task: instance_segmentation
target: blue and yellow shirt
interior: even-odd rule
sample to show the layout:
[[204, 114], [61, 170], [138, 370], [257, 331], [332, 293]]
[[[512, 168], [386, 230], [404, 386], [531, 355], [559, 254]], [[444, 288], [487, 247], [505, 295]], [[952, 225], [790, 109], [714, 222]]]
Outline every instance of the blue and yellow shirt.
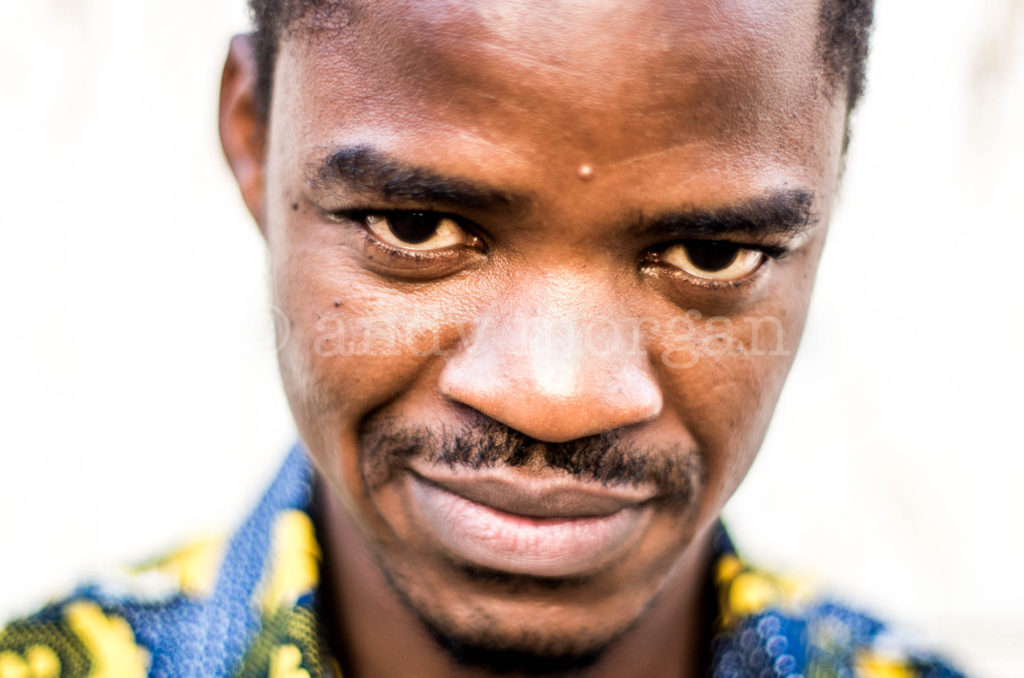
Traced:
[[[122, 578], [81, 586], [72, 595], [0, 630], [0, 678], [141, 678], [145, 677], [338, 678], [342, 673], [322, 634], [316, 606], [321, 556], [312, 515], [313, 472], [303, 449], [294, 449], [256, 508], [229, 540], [202, 542], [129, 572]], [[833, 602], [809, 600], [794, 584], [751, 568], [738, 557], [723, 529], [718, 532], [711, 576], [716, 595], [706, 623], [713, 629], [712, 678], [953, 678], [962, 675], [933, 656], [906, 645], [879, 621]]]

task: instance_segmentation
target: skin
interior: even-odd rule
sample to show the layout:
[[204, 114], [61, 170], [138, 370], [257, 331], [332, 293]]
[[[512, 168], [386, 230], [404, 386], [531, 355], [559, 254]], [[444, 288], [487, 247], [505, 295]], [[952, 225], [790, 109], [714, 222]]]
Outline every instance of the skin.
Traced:
[[[282, 312], [280, 364], [286, 394], [319, 476], [330, 630], [351, 676], [490, 676], [484, 668], [457, 666], [425, 630], [421, 616], [455, 635], [485, 636], [524, 651], [605, 650], [585, 676], [697, 676], [707, 658], [700, 612], [710, 528], [756, 456], [799, 340], [838, 179], [846, 102], [825, 81], [817, 48], [818, 2], [577, 2], [434, 2], [376, 1], [313, 31], [304, 23], [281, 43], [269, 126], [260, 119], [253, 102], [254, 68], [248, 37], [235, 38], [225, 67], [220, 120], [224, 150], [268, 246], [274, 302]], [[384, 461], [368, 435], [386, 425], [401, 431], [475, 430], [495, 422], [545, 444], [612, 434], [639, 458], [675, 455], [700, 467], [690, 502], [658, 504], [623, 554], [568, 585], [546, 586], [531, 578], [472, 577], [418, 528], [402, 465]], [[455, 215], [474, 237], [457, 230], [441, 251], [419, 260], [387, 251], [360, 211], [423, 210]], [[350, 171], [322, 171], [325, 156], [348, 148], [349, 167], [387, 163], [481, 189], [480, 200], [449, 201], [438, 195], [387, 197], [375, 181], [354, 182]], [[678, 267], [679, 242], [695, 235], [773, 251], [754, 271], [729, 284], [709, 282]], [[755, 226], [694, 234], [692, 217], [667, 229], [663, 215], [727, 214], [769, 202], [789, 204], [795, 194], [808, 197], [806, 218], [786, 232]], [[378, 345], [353, 356], [347, 333], [373, 320]], [[604, 332], [627, 343], [565, 339]], [[550, 473], [539, 455], [526, 468]]]

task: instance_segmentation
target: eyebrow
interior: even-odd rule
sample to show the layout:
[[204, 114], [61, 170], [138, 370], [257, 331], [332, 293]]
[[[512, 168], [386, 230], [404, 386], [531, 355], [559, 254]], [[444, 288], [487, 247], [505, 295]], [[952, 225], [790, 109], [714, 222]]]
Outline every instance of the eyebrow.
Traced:
[[659, 214], [652, 218], [643, 218], [637, 230], [643, 236], [664, 239], [711, 238], [733, 235], [744, 236], [795, 235], [807, 230], [816, 222], [816, 216], [812, 209], [814, 193], [801, 189], [783, 189], [747, 199], [741, 202], [716, 208], [693, 208]]
[[382, 197], [389, 200], [448, 204], [480, 209], [507, 208], [523, 203], [525, 198], [466, 178], [443, 175], [430, 169], [402, 162], [387, 154], [367, 146], [353, 146], [334, 150], [318, 164], [311, 167], [307, 178], [313, 188], [326, 189], [336, 185], [342, 185], [350, 190]]
[[[526, 197], [489, 186], [463, 177], [443, 175], [431, 169], [404, 162], [371, 146], [358, 145], [332, 150], [321, 162], [310, 165], [307, 178], [312, 187], [323, 190], [339, 185], [349, 190], [381, 197], [387, 200], [442, 204], [480, 209], [506, 209], [520, 207], [528, 202]], [[731, 235], [740, 236], [794, 235], [807, 230], [815, 219], [812, 192], [802, 189], [780, 189], [733, 204], [713, 208], [697, 207], [661, 213], [651, 218], [642, 215], [634, 225], [633, 232], [642, 237], [665, 239], [712, 238]]]

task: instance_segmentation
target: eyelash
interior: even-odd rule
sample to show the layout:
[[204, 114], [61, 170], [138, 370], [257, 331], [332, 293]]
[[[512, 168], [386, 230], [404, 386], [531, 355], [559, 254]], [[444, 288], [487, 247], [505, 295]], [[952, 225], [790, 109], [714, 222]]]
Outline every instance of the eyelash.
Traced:
[[[665, 272], [670, 276], [683, 278], [687, 284], [711, 291], [739, 290], [752, 284], [761, 277], [767, 264], [784, 259], [791, 253], [791, 249], [781, 246], [740, 242], [726, 239], [704, 238], [687, 238], [660, 245], [656, 249], [647, 251], [642, 257], [641, 268], [647, 270], [658, 269]], [[715, 280], [693, 276], [679, 268], [661, 261], [659, 257], [666, 250], [677, 245], [703, 241], [722, 242], [730, 242], [740, 248], [757, 251], [765, 255], [765, 260], [747, 277], [735, 280]]]
[[[385, 258], [384, 265], [392, 268], [410, 270], [433, 263], [451, 262], [462, 253], [463, 248], [455, 248], [437, 251], [427, 251], [398, 248], [383, 241], [372, 233], [366, 222], [367, 217], [374, 215], [384, 216], [410, 210], [361, 208], [340, 210], [322, 211], [329, 220], [339, 223], [357, 224], [365, 252], [373, 251]], [[476, 233], [477, 229], [463, 218], [450, 213], [431, 210], [413, 210], [434, 213], [440, 218], [450, 218], [480, 243], [485, 242]]]
[[[671, 274], [685, 277], [688, 283], [709, 290], [737, 289], [747, 286], [760, 277], [765, 264], [783, 259], [791, 253], [789, 249], [781, 246], [731, 241], [726, 239], [700, 238], [688, 238], [660, 245], [655, 250], [648, 250], [641, 256], [641, 268], [655, 267], [666, 270]], [[758, 251], [765, 256], [765, 261], [748, 277], [732, 281], [703, 279], [690, 275], [674, 266], [660, 262], [659, 255], [670, 247], [698, 241], [729, 241], [741, 248]], [[387, 264], [399, 268], [409, 268], [437, 262], [448, 261], [459, 254], [458, 250], [426, 251], [397, 248], [381, 240], [371, 232], [366, 223], [366, 218], [372, 215], [386, 215], [407, 210], [359, 208], [323, 212], [331, 220], [358, 224], [365, 250], [374, 250], [387, 259]], [[477, 233], [479, 229], [458, 215], [430, 210], [423, 210], [454, 221], [481, 244], [485, 242]]]

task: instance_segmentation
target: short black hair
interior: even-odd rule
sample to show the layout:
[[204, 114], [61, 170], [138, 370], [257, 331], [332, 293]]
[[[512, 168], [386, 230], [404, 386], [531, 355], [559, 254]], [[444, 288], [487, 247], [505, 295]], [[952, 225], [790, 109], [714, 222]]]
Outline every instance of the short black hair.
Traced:
[[[819, 46], [828, 81], [834, 86], [845, 89], [848, 115], [856, 106], [864, 92], [869, 37], [874, 15], [874, 0], [821, 0]], [[249, 0], [255, 31], [255, 54], [257, 70], [256, 105], [263, 117], [267, 118], [273, 87], [273, 73], [280, 42], [287, 29], [297, 20], [304, 17], [312, 18], [315, 26], [322, 20], [327, 21], [346, 10], [349, 0]]]

